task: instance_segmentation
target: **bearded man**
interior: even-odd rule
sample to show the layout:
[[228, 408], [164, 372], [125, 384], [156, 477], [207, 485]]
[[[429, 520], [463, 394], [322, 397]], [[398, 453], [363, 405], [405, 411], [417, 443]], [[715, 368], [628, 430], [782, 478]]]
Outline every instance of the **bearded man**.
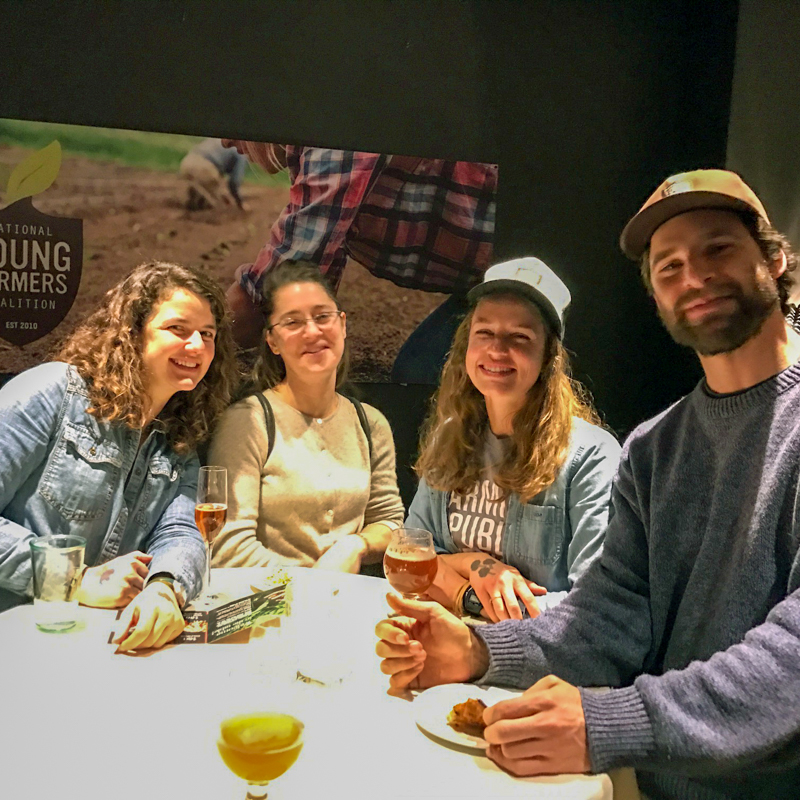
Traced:
[[[772, 228], [762, 203], [737, 174], [721, 170], [700, 170], [673, 176], [659, 187], [621, 233], [622, 250], [641, 265], [642, 274], [663, 322], [675, 340], [696, 350], [705, 375], [693, 392], [633, 432], [626, 442], [612, 493], [612, 509], [603, 552], [560, 605], [533, 619], [469, 628], [435, 603], [390, 600], [401, 616], [379, 622], [377, 651], [394, 690], [470, 680], [527, 689], [521, 697], [498, 703], [484, 712], [489, 757], [515, 775], [605, 771], [618, 767], [635, 767], [641, 789], [651, 798], [796, 798], [800, 779], [800, 337], [785, 322], [789, 277], [796, 260], [785, 239]], [[585, 691], [592, 686], [612, 687], [605, 694]]]

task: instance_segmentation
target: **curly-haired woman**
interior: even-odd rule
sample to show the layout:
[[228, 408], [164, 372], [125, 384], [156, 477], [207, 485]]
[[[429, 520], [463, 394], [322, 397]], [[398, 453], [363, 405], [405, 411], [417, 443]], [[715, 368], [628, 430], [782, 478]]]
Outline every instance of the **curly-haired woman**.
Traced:
[[78, 599], [84, 604], [99, 607], [126, 607], [118, 637], [123, 650], [164, 645], [184, 629], [180, 606], [199, 592], [205, 567], [205, 548], [193, 519], [198, 465], [195, 451], [229, 401], [236, 380], [234, 351], [223, 292], [215, 282], [199, 272], [173, 264], [154, 262], [141, 265], [106, 294], [101, 306], [65, 342], [53, 361], [34, 367], [11, 380], [0, 391], [0, 611], [30, 599], [32, 588], [30, 543], [41, 535], [74, 533], [86, 538], [86, 564]]
[[600, 552], [607, 522], [611, 483], [619, 460], [620, 446], [603, 427], [580, 386], [569, 377], [568, 358], [562, 344], [564, 312], [571, 298], [567, 287], [541, 260], [523, 257], [488, 268], [482, 282], [470, 292], [471, 310], [456, 332], [431, 415], [427, 423], [416, 468], [421, 480], [405, 524], [432, 531], [439, 555], [438, 575], [429, 595], [462, 613], [470, 591], [492, 621], [521, 617], [523, 607], [534, 617], [539, 610], [534, 596], [548, 593], [547, 606], [559, 600]]

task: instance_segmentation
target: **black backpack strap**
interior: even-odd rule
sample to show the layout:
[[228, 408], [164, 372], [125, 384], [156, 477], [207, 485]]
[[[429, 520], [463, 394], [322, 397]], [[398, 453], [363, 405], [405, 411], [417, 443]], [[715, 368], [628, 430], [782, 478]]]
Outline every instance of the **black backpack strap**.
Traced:
[[358, 415], [361, 426], [366, 436], [368, 444], [369, 457], [371, 463], [373, 453], [371, 432], [366, 413], [360, 401], [353, 397], [347, 396], [347, 399], [353, 404]]
[[[268, 450], [265, 462], [268, 460], [274, 447], [275, 437], [275, 422], [274, 413], [270, 403], [262, 392], [258, 392], [256, 396], [263, 408], [268, 439]], [[372, 461], [372, 440], [370, 426], [363, 406], [356, 398], [350, 397], [346, 397], [354, 406], [358, 416], [359, 421], [367, 439], [370, 462]]]
[[274, 447], [275, 437], [275, 420], [273, 411], [271, 405], [262, 392], [258, 392], [256, 395], [262, 406], [265, 418], [265, 422], [268, 438], [268, 450], [265, 462], [268, 460]]

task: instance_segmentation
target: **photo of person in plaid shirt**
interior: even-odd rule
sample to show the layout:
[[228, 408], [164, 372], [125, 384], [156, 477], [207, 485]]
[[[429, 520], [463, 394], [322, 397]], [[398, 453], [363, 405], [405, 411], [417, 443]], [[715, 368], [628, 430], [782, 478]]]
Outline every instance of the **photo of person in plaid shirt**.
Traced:
[[334, 288], [338, 288], [348, 256], [377, 276], [402, 287], [451, 295], [422, 322], [403, 344], [391, 371], [392, 382], [436, 384], [454, 332], [466, 308], [465, 294], [480, 281], [491, 260], [495, 224], [497, 165], [410, 157], [313, 147], [291, 146], [235, 140], [222, 141], [272, 173], [288, 168], [291, 183], [289, 200], [272, 229], [271, 236], [252, 263], [240, 266], [228, 294], [235, 319], [235, 334], [241, 347], [255, 347], [263, 325], [258, 302], [262, 277], [283, 260], [299, 260], [315, 262]]

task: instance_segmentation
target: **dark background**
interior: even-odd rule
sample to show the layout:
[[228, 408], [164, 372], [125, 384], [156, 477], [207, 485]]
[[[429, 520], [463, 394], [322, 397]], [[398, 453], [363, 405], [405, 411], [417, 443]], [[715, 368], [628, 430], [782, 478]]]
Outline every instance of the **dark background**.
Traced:
[[787, 235], [796, 251], [800, 248], [800, 141], [800, 47], [800, 4], [793, 0], [740, 0], [739, 18], [727, 156], [729, 167], [740, 172], [759, 194], [775, 227]]
[[[565, 338], [579, 377], [587, 383], [609, 425], [620, 435], [693, 387], [700, 372], [692, 354], [675, 347], [661, 328], [632, 263], [621, 255], [616, 241], [625, 222], [667, 174], [685, 169], [725, 165], [734, 72], [739, 4], [730, 0], [587, 0], [387, 2], [376, 0], [205, 2], [195, 0], [80, 3], [2, 0], [3, 51], [0, 63], [0, 117], [306, 144], [431, 157], [498, 162], [500, 169], [495, 259], [534, 253], [563, 276], [574, 295]], [[401, 488], [407, 503], [413, 488], [409, 464], [429, 389], [422, 387], [361, 386], [362, 393], [385, 411], [397, 435]]]

